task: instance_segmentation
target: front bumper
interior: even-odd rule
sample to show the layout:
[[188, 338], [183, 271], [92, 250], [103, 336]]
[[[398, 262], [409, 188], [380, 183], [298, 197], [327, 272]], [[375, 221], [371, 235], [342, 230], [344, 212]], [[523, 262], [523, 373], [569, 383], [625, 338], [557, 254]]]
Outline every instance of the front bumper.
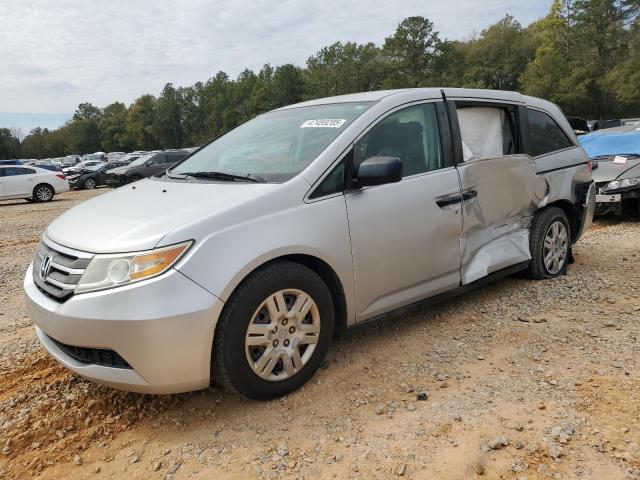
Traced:
[[[43, 294], [33, 282], [32, 265], [25, 275], [24, 286], [28, 314], [36, 326], [36, 332], [43, 346], [57, 360], [71, 370], [91, 380], [117, 389], [146, 393], [177, 393], [205, 388], [209, 385], [212, 341], [216, 323], [224, 303], [176, 270], [172, 270], [156, 278], [126, 286], [104, 291], [75, 295], [61, 304]], [[59, 344], [90, 349], [112, 350], [125, 360], [131, 368], [117, 368], [80, 360], [66, 352]]]
[[632, 188], [632, 189], [621, 191], [615, 191], [611, 193], [603, 193], [601, 189], [596, 198], [596, 215], [603, 215], [608, 213], [621, 214], [626, 211], [637, 211], [640, 206], [640, 188]]
[[127, 182], [127, 178], [125, 175], [113, 174], [108, 174], [105, 180], [105, 184], [108, 186], [112, 188], [117, 188], [126, 184]]

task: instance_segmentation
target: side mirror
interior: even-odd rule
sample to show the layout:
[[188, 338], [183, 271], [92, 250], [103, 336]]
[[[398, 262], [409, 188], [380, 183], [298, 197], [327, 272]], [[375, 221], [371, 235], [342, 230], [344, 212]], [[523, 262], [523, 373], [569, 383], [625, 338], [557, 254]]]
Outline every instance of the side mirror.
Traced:
[[144, 165], [147, 167], [149, 167], [153, 164], [152, 160], [147, 160]]
[[374, 156], [363, 161], [358, 168], [354, 176], [355, 183], [357, 187], [371, 186], [399, 182], [402, 178], [403, 172], [402, 163], [400, 159], [396, 157], [378, 156]]

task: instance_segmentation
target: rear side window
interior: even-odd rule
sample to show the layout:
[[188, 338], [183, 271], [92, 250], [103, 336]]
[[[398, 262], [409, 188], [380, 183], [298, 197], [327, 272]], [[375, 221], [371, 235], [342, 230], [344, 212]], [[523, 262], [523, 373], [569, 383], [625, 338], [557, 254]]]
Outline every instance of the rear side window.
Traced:
[[34, 174], [35, 170], [19, 167], [9, 167], [4, 169], [3, 168], [5, 176], [14, 176], [30, 174]]
[[531, 152], [533, 156], [538, 156], [575, 146], [569, 138], [556, 122], [547, 114], [533, 109], [528, 109], [529, 128], [531, 140]]
[[499, 157], [518, 153], [517, 148], [514, 109], [489, 106], [470, 106], [464, 105], [457, 107], [457, 112], [461, 136], [464, 162], [469, 161]]

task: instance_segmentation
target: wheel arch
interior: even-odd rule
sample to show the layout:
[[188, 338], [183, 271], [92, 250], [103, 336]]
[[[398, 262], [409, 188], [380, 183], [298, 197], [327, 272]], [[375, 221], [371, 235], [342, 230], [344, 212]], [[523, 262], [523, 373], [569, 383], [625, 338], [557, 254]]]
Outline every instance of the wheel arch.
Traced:
[[263, 262], [256, 266], [243, 276], [233, 287], [229, 296], [237, 290], [244, 280], [257, 271], [271, 264], [282, 261], [289, 261], [303, 265], [316, 273], [323, 281], [331, 293], [332, 299], [334, 303], [335, 317], [335, 335], [339, 335], [346, 331], [348, 323], [347, 303], [346, 296], [342, 283], [337, 273], [327, 262], [316, 256], [308, 254], [294, 253], [296, 254], [285, 254], [277, 256]]
[[564, 212], [568, 219], [571, 232], [571, 239], [573, 244], [577, 240], [580, 230], [580, 224], [582, 220], [582, 208], [569, 201], [564, 199], [560, 199], [546, 205], [537, 211], [536, 214], [553, 207], [559, 208]]
[[51, 184], [45, 181], [44, 181], [37, 183], [32, 190], [33, 197], [34, 195], [35, 197], [35, 192], [38, 187], [42, 186], [46, 186], [52, 189], [54, 195], [57, 193], [55, 187]]

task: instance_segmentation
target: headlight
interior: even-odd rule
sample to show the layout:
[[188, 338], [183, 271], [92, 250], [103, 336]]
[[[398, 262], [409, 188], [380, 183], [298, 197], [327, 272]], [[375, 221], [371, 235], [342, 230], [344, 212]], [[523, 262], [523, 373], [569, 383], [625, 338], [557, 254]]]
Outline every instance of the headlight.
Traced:
[[635, 177], [627, 179], [619, 180], [615, 180], [608, 183], [603, 189], [607, 191], [617, 190], [629, 188], [640, 185], [640, 177]]
[[155, 277], [162, 274], [178, 261], [194, 242], [190, 241], [179, 244], [144, 252], [138, 252], [127, 254], [101, 254], [95, 255], [84, 272], [76, 288], [74, 293], [83, 293], [111, 288], [128, 284]]

